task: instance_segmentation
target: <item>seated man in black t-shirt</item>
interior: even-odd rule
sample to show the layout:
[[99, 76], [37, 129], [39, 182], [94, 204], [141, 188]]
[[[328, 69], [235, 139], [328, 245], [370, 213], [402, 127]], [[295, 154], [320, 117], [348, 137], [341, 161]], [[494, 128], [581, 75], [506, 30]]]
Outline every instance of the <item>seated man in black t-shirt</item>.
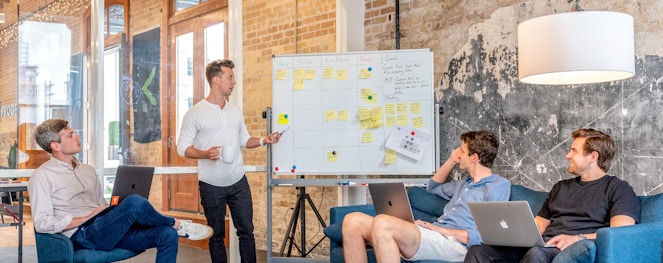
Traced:
[[[464, 262], [551, 262], [556, 256], [565, 258], [561, 261], [566, 262], [572, 261], [581, 262], [584, 258], [594, 258], [594, 255], [587, 255], [587, 246], [596, 246], [593, 242], [586, 241], [596, 239], [596, 232], [599, 228], [632, 225], [639, 221], [640, 209], [640, 203], [631, 186], [626, 182], [616, 177], [607, 175], [615, 152], [615, 143], [609, 135], [593, 129], [580, 129], [573, 132], [574, 140], [566, 157], [569, 161], [569, 172], [578, 176], [572, 179], [562, 180], [554, 185], [542, 207], [535, 218], [539, 230], [547, 244], [555, 245], [555, 247], [537, 247], [529, 248], [503, 247], [483, 245], [472, 246], [468, 251]], [[557, 254], [568, 249], [567, 253]], [[576, 245], [572, 246], [579, 241], [583, 241]]]

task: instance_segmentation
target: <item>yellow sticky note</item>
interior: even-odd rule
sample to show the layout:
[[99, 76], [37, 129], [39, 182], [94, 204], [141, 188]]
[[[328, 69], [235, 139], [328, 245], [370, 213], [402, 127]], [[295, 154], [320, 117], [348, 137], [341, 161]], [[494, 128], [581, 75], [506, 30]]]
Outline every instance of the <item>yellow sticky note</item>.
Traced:
[[400, 114], [407, 114], [407, 103], [398, 103], [397, 106], [397, 112]]
[[333, 79], [334, 77], [334, 69], [332, 68], [325, 68], [323, 71], [323, 78], [326, 79]]
[[396, 113], [395, 106], [396, 105], [391, 103], [389, 104], [385, 104], [385, 113], [388, 114], [392, 114], [392, 115]]
[[380, 119], [374, 120], [372, 118], [370, 127], [373, 128], [379, 128], [383, 126], [383, 122], [381, 118]]
[[275, 79], [278, 80], [285, 80], [286, 78], [286, 71], [284, 70], [277, 70], [275, 74]]
[[360, 120], [360, 129], [365, 130], [365, 129], [369, 129], [372, 125], [372, 123], [370, 119], [366, 119], [368, 120]]
[[395, 151], [390, 149], [387, 149], [385, 152], [385, 164], [392, 164], [396, 163], [396, 157], [397, 155]]
[[283, 124], [287, 124], [289, 123], [288, 114], [279, 114], [278, 117], [278, 124], [283, 125]]
[[332, 121], [336, 119], [336, 112], [333, 110], [327, 110], [325, 113], [325, 118], [327, 122]]
[[365, 88], [361, 89], [360, 90], [360, 95], [362, 100], [364, 101], [368, 101], [368, 96], [369, 96], [373, 93], [371, 89]]
[[369, 71], [366, 69], [361, 69], [360, 72], [360, 79], [370, 79], [371, 77], [371, 71]]
[[295, 79], [294, 82], [294, 90], [303, 90], [304, 88], [304, 80], [302, 79]]
[[376, 94], [373, 93], [368, 96], [368, 104], [377, 104], [378, 100]]
[[417, 102], [412, 102], [410, 106], [410, 112], [413, 113], [420, 113], [421, 111], [421, 103]]
[[311, 69], [309, 69], [305, 71], [305, 74], [304, 79], [309, 80], [311, 80], [315, 78], [315, 70]]
[[359, 108], [358, 114], [359, 120], [369, 120], [370, 118], [370, 110], [367, 108]]
[[331, 152], [327, 152], [327, 161], [330, 162], [337, 162], [338, 160], [338, 155], [336, 151], [329, 151]]
[[423, 128], [424, 126], [424, 122], [423, 117], [416, 117], [412, 119], [414, 129], [415, 128]]
[[347, 121], [348, 119], [348, 110], [339, 110], [338, 113], [338, 121]]
[[383, 115], [382, 112], [382, 108], [380, 107], [375, 107], [371, 109], [370, 113], [371, 119], [375, 121], [376, 120], [381, 120]]
[[347, 80], [347, 70], [345, 69], [338, 69], [336, 73], [337, 73], [337, 77], [336, 75], [337, 80]]
[[394, 127], [396, 123], [396, 117], [394, 116], [387, 116], [386, 119], [386, 126], [389, 127]]
[[398, 118], [398, 126], [407, 126], [408, 124], [408, 116], [406, 115], [399, 115]]
[[301, 69], [296, 69], [294, 70], [293, 79], [296, 80], [303, 80], [305, 75], [305, 70]]
[[362, 143], [369, 143], [374, 141], [374, 136], [373, 132], [363, 132], [362, 137]]

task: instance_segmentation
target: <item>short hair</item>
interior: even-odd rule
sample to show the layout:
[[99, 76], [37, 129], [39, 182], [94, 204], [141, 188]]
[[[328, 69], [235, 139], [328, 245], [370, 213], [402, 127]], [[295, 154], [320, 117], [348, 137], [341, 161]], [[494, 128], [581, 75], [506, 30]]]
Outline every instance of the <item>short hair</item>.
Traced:
[[474, 131], [466, 132], [460, 135], [462, 142], [467, 143], [468, 147], [468, 156], [477, 153], [481, 165], [488, 168], [492, 168], [493, 162], [497, 155], [499, 146], [499, 141], [495, 135], [491, 131], [482, 130], [480, 131]]
[[208, 82], [208, 83], [211, 87], [213, 77], [214, 77], [220, 72], [222, 72], [222, 68], [224, 67], [232, 69], [236, 66], [234, 64], [231, 60], [227, 59], [219, 59], [211, 61], [207, 65], [205, 71], [206, 78]]
[[65, 120], [61, 119], [50, 119], [43, 122], [43, 123], [36, 127], [34, 134], [34, 138], [37, 144], [43, 149], [49, 153], [52, 153], [52, 150], [50, 146], [51, 142], [56, 142], [60, 143], [61, 139], [60, 132], [68, 127], [69, 122]]
[[596, 151], [599, 154], [597, 164], [603, 171], [607, 173], [611, 167], [611, 163], [614, 157], [616, 151], [616, 147], [615, 143], [611, 137], [607, 134], [598, 130], [587, 128], [583, 129], [579, 129], [573, 132], [571, 136], [575, 139], [580, 138], [585, 138], [586, 140], [583, 146], [583, 153], [586, 155]]

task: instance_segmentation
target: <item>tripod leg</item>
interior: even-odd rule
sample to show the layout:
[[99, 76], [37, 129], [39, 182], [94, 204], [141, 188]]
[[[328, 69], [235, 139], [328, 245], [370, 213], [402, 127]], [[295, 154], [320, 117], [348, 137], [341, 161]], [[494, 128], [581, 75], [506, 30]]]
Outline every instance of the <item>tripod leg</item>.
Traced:
[[306, 199], [308, 200], [309, 204], [314, 212], [323, 228], [327, 226], [324, 220], [320, 214], [318, 210], [314, 204], [312, 200], [308, 194], [306, 194]]
[[[296, 231], [296, 225], [298, 218], [299, 210], [300, 208], [299, 201], [297, 201], [286, 232], [284, 238], [280, 251], [280, 256], [283, 256], [285, 248], [286, 244], [287, 246], [288, 241], [290, 241], [289, 251], [288, 252], [288, 256], [290, 256], [290, 254], [294, 240], [294, 236]], [[299, 200], [299, 195], [298, 198]]]

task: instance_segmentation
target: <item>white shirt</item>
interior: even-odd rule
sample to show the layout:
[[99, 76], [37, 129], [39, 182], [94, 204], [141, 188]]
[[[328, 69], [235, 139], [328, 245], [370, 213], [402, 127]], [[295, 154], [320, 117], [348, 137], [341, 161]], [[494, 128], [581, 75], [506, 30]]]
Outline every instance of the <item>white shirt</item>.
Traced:
[[204, 99], [192, 107], [184, 116], [177, 145], [177, 151], [179, 155], [184, 156], [186, 150], [190, 145], [199, 150], [207, 150], [214, 146], [234, 145], [240, 147], [234, 147], [236, 151], [233, 163], [226, 163], [220, 160], [198, 159], [198, 178], [199, 180], [212, 185], [221, 187], [233, 185], [239, 181], [244, 175], [242, 149], [251, 137], [246, 127], [242, 113], [238, 107], [226, 101], [223, 110], [219, 105], [213, 104]]
[[35, 230], [41, 233], [61, 233], [69, 238], [78, 228], [71, 229], [63, 232], [64, 228], [71, 222], [72, 218], [86, 216], [99, 206], [108, 204], [104, 198], [100, 181], [93, 167], [76, 161], [78, 166], [74, 169], [71, 163], [66, 163], [51, 157], [51, 159], [43, 164], [33, 172], [28, 184], [32, 216]]

